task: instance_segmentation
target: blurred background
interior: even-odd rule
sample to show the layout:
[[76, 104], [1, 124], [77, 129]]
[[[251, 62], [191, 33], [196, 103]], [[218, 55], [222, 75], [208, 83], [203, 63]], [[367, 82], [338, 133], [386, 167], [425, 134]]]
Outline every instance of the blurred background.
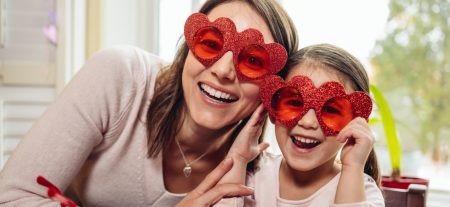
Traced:
[[[332, 43], [347, 50], [362, 61], [370, 76], [371, 83], [381, 89], [392, 110], [402, 150], [402, 175], [421, 177], [430, 180], [427, 206], [447, 206], [450, 201], [450, 55], [450, 2], [446, 0], [343, 0], [339, 1], [327, 0], [308, 1], [304, 0], [279, 0], [293, 19], [298, 29], [301, 47], [319, 43]], [[89, 57], [98, 50], [118, 44], [132, 44], [159, 55], [168, 61], [172, 60], [182, 33], [185, 19], [199, 8], [203, 0], [21, 0], [0, 0], [0, 170], [21, 138], [58, 95], [65, 85]], [[381, 125], [376, 123], [373, 127], [377, 139], [376, 147], [383, 175], [389, 175], [391, 169], [385, 135]], [[270, 152], [279, 153], [273, 133], [273, 126], [269, 126], [266, 138], [271, 144]]]

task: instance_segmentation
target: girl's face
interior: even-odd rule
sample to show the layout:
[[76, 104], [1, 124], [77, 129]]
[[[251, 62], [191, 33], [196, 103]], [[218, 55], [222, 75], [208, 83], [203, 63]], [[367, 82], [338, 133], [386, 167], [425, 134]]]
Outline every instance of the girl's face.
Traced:
[[[222, 56], [221, 58], [208, 68], [205, 68], [195, 57], [190, 50], [185, 62], [182, 77], [182, 83], [186, 108], [186, 121], [195, 125], [209, 129], [216, 130], [235, 123], [250, 115], [260, 103], [259, 98], [259, 88], [256, 81], [240, 81], [237, 79], [232, 57], [234, 55], [229, 51]], [[256, 13], [249, 5], [243, 2], [236, 1], [222, 4], [213, 9], [207, 16], [211, 22], [220, 17], [226, 17], [232, 20], [236, 26], [237, 33], [249, 28], [258, 29], [263, 35], [265, 43], [270, 43], [274, 41], [269, 29], [263, 18]]]
[[[292, 168], [298, 171], [307, 172], [326, 165], [333, 166], [334, 160], [339, 150], [342, 146], [341, 142], [336, 141], [336, 135], [332, 136], [325, 136], [319, 124], [314, 110], [310, 109], [297, 123], [293, 128], [288, 128], [279, 123], [275, 123], [275, 131], [278, 144], [288, 165]], [[340, 83], [344, 86], [347, 93], [353, 92], [350, 81], [344, 79], [344, 75], [336, 70], [325, 68], [319, 64], [301, 64], [292, 68], [285, 81], [289, 81], [295, 76], [301, 75], [309, 77], [313, 81], [315, 88], [326, 82], [335, 81]], [[311, 143], [306, 145], [296, 144], [295, 142]]]

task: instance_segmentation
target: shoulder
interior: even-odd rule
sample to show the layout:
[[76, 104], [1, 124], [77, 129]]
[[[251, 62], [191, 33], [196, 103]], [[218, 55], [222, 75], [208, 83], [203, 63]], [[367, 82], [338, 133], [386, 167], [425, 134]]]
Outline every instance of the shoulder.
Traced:
[[[254, 173], [247, 176], [247, 186], [252, 187], [255, 189], [252, 199], [246, 199], [245, 204], [250, 206], [259, 205], [263, 203], [267, 206], [276, 206], [276, 196], [266, 196], [269, 195], [278, 195], [278, 190], [279, 186], [278, 181], [278, 173], [281, 162], [283, 158], [282, 155], [278, 155], [266, 152], [264, 152], [261, 156], [259, 161], [257, 170]], [[255, 200], [258, 204], [255, 204]]]
[[133, 83], [137, 86], [141, 85], [145, 85], [149, 82], [154, 82], [159, 72], [164, 66], [169, 65], [163, 59], [140, 48], [128, 45], [120, 45], [104, 49], [96, 53], [90, 58], [79, 72], [84, 79], [90, 76], [99, 79], [103, 79], [111, 84], [115, 83], [119, 85], [129, 83]]
[[260, 156], [259, 160], [258, 161], [257, 168], [255, 172], [255, 174], [257, 173], [261, 174], [260, 173], [267, 171], [267, 170], [272, 171], [272, 169], [278, 167], [280, 163], [283, 159], [283, 155], [273, 154], [269, 152], [263, 152]]
[[260, 160], [258, 164], [259, 165], [277, 165], [281, 162], [283, 158], [282, 155], [277, 154], [273, 154], [269, 152], [264, 152], [261, 156]]
[[370, 176], [366, 174], [364, 174], [364, 183], [366, 198], [368, 202], [372, 205], [377, 206], [384, 206], [384, 197], [383, 197], [381, 189], [378, 186], [375, 180]]
[[157, 56], [137, 47], [129, 45], [118, 45], [116, 46], [110, 47], [102, 50], [98, 52], [91, 58], [90, 62], [98, 63], [105, 66], [116, 66], [110, 68], [125, 68], [131, 70], [136, 68], [143, 69], [148, 69], [155, 68], [159, 70], [162, 67], [167, 64], [163, 59]]
[[[117, 45], [115, 46], [110, 47], [100, 50], [99, 52], [95, 53], [93, 57], [96, 58], [108, 59], [112, 62], [120, 62], [128, 60], [129, 61], [148, 61], [163, 62], [163, 60], [159, 57], [142, 49], [135, 46], [129, 45]], [[140, 58], [145, 58], [143, 59]]]
[[372, 184], [376, 186], [377, 185], [375, 180], [369, 175], [364, 173], [364, 180], [365, 184]]
[[254, 179], [265, 179], [268, 177], [278, 176], [278, 170], [281, 162], [283, 158], [282, 155], [278, 155], [267, 152], [264, 152], [260, 157], [259, 162], [258, 160], [257, 168], [254, 173], [250, 174], [251, 177], [254, 177]]

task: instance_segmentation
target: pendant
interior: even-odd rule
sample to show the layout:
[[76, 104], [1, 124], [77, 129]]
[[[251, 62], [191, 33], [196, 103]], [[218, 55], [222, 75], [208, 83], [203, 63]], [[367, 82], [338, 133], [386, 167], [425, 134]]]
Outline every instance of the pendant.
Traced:
[[185, 177], [189, 177], [192, 171], [192, 169], [190, 165], [188, 164], [183, 168], [183, 172], [185, 176]]

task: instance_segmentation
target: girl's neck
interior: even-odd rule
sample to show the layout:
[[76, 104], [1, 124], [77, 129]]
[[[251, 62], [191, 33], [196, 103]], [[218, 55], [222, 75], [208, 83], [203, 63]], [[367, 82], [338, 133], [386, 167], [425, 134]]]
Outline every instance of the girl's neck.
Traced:
[[340, 167], [333, 158], [325, 163], [309, 171], [299, 171], [290, 167], [285, 160], [282, 161], [279, 174], [279, 179], [280, 197], [284, 199], [293, 200], [301, 200], [307, 198], [312, 195], [337, 175], [340, 171]]

